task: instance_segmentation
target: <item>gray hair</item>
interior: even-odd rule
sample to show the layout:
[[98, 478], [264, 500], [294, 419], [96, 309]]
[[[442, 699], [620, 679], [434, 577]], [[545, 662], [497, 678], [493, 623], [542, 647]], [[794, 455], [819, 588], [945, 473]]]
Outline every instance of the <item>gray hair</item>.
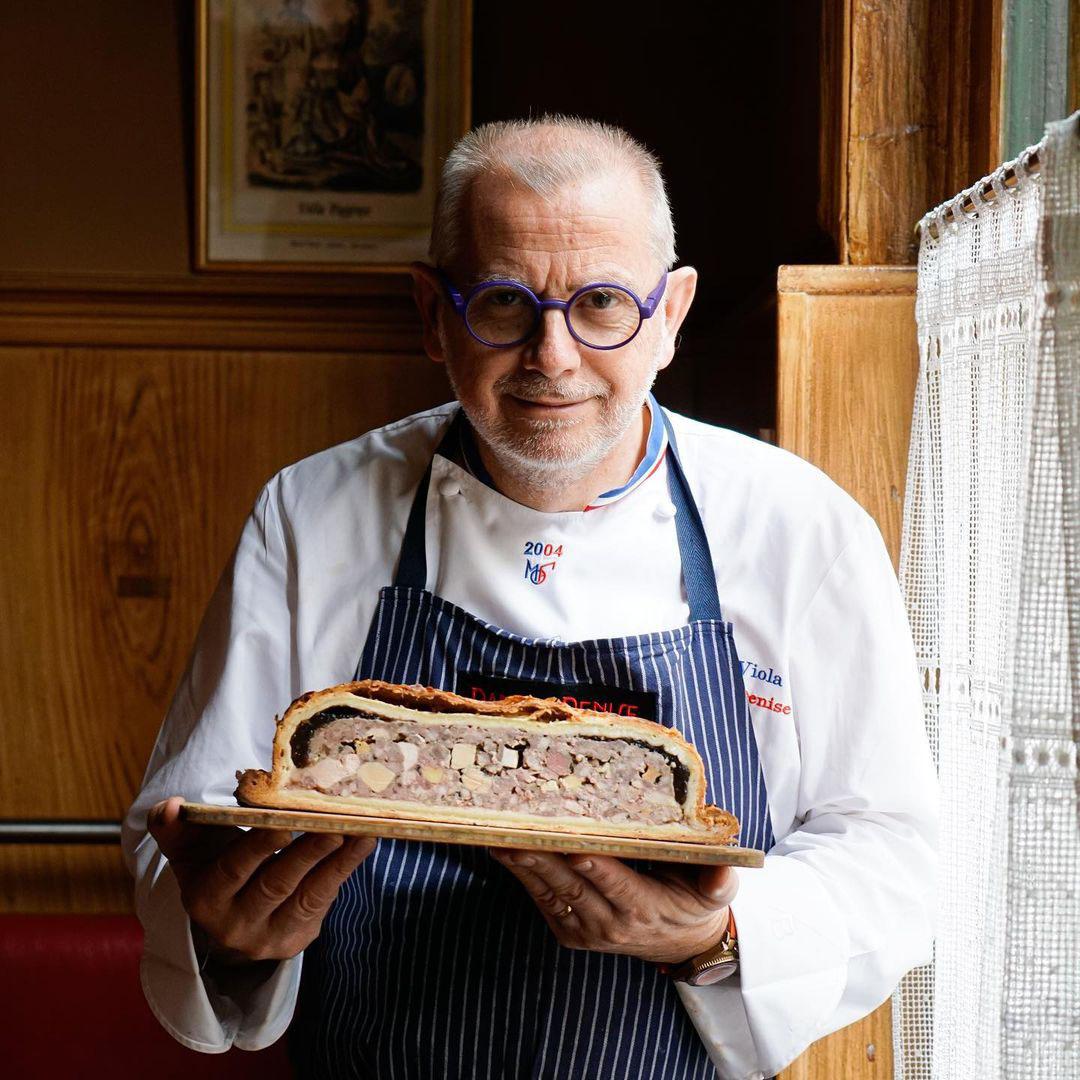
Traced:
[[[444, 267], [457, 253], [462, 231], [462, 207], [471, 181], [484, 172], [499, 172], [542, 196], [552, 196], [567, 185], [602, 172], [630, 173], [640, 180], [649, 204], [648, 236], [657, 259], [664, 269], [671, 269], [676, 260], [673, 220], [658, 159], [624, 130], [602, 122], [555, 114], [535, 119], [486, 123], [465, 134], [452, 148], [442, 168], [429, 250], [433, 263]], [[538, 141], [538, 136], [550, 133], [569, 137]]]

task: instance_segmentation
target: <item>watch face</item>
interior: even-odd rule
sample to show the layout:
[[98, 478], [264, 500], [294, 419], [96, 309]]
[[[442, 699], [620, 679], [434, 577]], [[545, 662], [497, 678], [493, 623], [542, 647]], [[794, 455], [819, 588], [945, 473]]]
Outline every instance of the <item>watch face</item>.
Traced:
[[715, 984], [733, 974], [737, 966], [737, 961], [731, 960], [707, 967], [699, 973], [690, 977], [687, 981], [690, 985], [700, 986]]

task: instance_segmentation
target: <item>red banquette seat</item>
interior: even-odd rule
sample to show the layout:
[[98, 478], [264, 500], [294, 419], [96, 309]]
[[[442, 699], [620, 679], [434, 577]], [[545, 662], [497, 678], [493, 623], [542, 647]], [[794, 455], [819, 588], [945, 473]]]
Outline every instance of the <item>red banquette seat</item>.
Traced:
[[142, 929], [134, 915], [44, 915], [0, 914], [0, 1075], [25, 1080], [55, 1080], [59, 1077], [109, 1076], [111, 1080], [152, 1077], [157, 1080], [248, 1078], [263, 1080], [285, 1080], [294, 1076], [285, 1053], [285, 1039], [264, 1050], [251, 1053], [236, 1049], [216, 1055], [198, 1053], [177, 1043], [159, 1024], [144, 999], [139, 980]]

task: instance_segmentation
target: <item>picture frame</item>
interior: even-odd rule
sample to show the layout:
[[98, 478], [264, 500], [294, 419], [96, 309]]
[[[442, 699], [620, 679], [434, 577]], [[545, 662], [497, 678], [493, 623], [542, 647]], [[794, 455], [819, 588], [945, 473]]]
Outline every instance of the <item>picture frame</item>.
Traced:
[[469, 123], [472, 0], [199, 0], [196, 47], [197, 69], [196, 270], [204, 271], [399, 272], [426, 254], [441, 162]]

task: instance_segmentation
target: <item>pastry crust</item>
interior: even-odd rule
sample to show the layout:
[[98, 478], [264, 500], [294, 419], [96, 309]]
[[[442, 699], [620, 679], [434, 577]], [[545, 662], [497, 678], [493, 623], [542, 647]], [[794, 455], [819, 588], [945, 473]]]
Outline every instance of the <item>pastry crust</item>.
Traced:
[[[711, 843], [735, 843], [739, 823], [729, 812], [705, 803], [704, 765], [696, 749], [678, 731], [647, 721], [572, 707], [559, 700], [517, 695], [495, 702], [475, 700], [446, 691], [416, 686], [404, 686], [376, 680], [362, 680], [304, 694], [277, 720], [271, 772], [251, 769], [237, 773], [236, 797], [240, 803], [251, 806], [320, 811], [383, 817], [551, 830], [575, 834], [612, 835]], [[374, 797], [332, 796], [315, 790], [286, 787], [293, 765], [291, 749], [293, 736], [302, 722], [333, 705], [363, 709], [365, 702], [391, 706], [398, 717], [424, 724], [426, 714], [433, 714], [429, 722], [442, 724], [454, 722], [497, 729], [511, 727], [542, 732], [629, 739], [646, 743], [677, 758], [688, 774], [684, 811], [686, 822], [670, 824], [615, 823], [467, 806], [456, 807]]]

